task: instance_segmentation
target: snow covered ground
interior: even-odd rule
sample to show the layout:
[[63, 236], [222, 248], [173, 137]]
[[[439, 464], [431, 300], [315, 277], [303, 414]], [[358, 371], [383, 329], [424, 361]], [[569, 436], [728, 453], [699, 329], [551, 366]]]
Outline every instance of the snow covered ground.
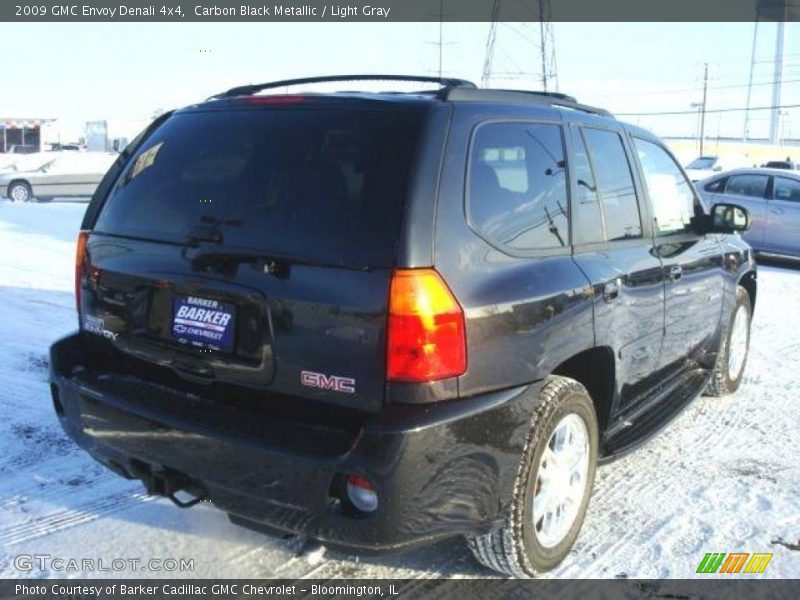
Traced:
[[[360, 559], [307, 546], [302, 552], [296, 540], [282, 540], [253, 533], [230, 524], [224, 514], [208, 506], [181, 511], [167, 500], [147, 498], [138, 484], [124, 480], [98, 466], [63, 435], [52, 410], [47, 381], [48, 344], [76, 327], [73, 296], [74, 240], [85, 205], [55, 203], [16, 205], [0, 199], [0, 577], [82, 575], [48, 570], [25, 573], [14, 568], [14, 556], [44, 554], [65, 559], [194, 559], [194, 572], [162, 573], [124, 571], [99, 575], [137, 576], [272, 577], [465, 577], [492, 576], [474, 563], [462, 542], [454, 541], [398, 556]], [[774, 552], [764, 577], [800, 578], [800, 401], [797, 394], [800, 371], [800, 267], [762, 266], [750, 357], [742, 389], [731, 398], [699, 398], [650, 443], [629, 456], [600, 469], [586, 522], [571, 556], [550, 577], [692, 577], [705, 552]]]

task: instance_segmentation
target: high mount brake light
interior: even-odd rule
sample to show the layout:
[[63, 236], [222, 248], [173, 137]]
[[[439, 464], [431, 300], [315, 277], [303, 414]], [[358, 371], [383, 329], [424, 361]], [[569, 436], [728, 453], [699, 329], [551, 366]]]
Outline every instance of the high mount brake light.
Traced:
[[390, 293], [387, 344], [387, 380], [403, 382], [424, 382], [438, 380], [463, 374], [467, 367], [466, 344], [466, 332], [463, 310], [450, 290], [437, 272], [432, 269], [396, 269], [393, 274], [390, 286]]
[[261, 96], [250, 96], [237, 98], [233, 99], [235, 103], [239, 103], [253, 105], [276, 105], [297, 104], [302, 103], [307, 99], [302, 95], [265, 95]]
[[76, 246], [75, 269], [75, 297], [77, 310], [80, 316], [81, 302], [82, 279], [84, 272], [84, 267], [86, 251], [86, 247], [89, 235], [89, 231], [83, 230], [78, 233]]

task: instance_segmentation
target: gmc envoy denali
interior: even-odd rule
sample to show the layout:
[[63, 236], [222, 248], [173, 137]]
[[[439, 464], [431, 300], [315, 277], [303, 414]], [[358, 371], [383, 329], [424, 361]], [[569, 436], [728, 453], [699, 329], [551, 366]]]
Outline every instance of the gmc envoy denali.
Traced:
[[[75, 284], [80, 329], [51, 348], [52, 399], [63, 427], [78, 444], [105, 466], [184, 507], [209, 500], [242, 526], [269, 532], [300, 534], [352, 552], [394, 551], [462, 535], [481, 564], [523, 577], [552, 568], [567, 555], [584, 520], [598, 462], [609, 460], [647, 438], [701, 392], [717, 396], [734, 392], [742, 382], [756, 291], [756, 268], [751, 250], [738, 234], [749, 226], [748, 211], [730, 203], [705, 207], [678, 163], [657, 137], [563, 94], [477, 88], [466, 80], [367, 75], [311, 78], [237, 87], [193, 106], [161, 116], [126, 149], [106, 175], [87, 209], [78, 238]], [[417, 81], [417, 92], [282, 93], [286, 85], [365, 80]]]

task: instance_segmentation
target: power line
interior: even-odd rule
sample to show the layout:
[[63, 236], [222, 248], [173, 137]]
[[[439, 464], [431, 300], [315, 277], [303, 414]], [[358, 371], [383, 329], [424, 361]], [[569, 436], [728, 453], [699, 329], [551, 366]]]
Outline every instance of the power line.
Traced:
[[[702, 86], [698, 87], [678, 89], [618, 93], [596, 94], [595, 97], [616, 97], [654, 95], [695, 92], [702, 89]], [[740, 88], [747, 88], [750, 84], [732, 84], [730, 85], [708, 86], [709, 90], [731, 89]], [[760, 82], [754, 82], [752, 86], [774, 85], [777, 81], [762, 81]], [[800, 83], [800, 79], [780, 80], [781, 84]]]
[[[665, 111], [657, 112], [635, 113], [615, 113], [616, 116], [653, 116], [674, 115], [697, 114], [697, 110], [686, 110], [682, 111]], [[758, 107], [753, 107], [749, 108], [750, 111], [771, 110], [794, 108], [800, 108], [800, 104], [793, 104], [789, 105], [766, 106]], [[712, 109], [704, 111], [708, 114], [713, 113], [742, 112], [748, 110], [747, 108], [726, 108], [722, 109]]]
[[[759, 60], [754, 60], [754, 65], [755, 64], [773, 63], [777, 61], [773, 58], [769, 59]], [[784, 58], [789, 57], [800, 57], [800, 53], [787, 53], [789, 54], [784, 54]]]

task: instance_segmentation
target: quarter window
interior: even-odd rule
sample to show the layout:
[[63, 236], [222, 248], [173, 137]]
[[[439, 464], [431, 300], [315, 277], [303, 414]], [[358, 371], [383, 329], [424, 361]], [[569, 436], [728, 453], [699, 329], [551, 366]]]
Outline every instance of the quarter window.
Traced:
[[742, 174], [743, 175], [734, 175], [729, 178], [725, 190], [725, 194], [730, 194], [754, 197], [764, 198], [769, 178], [767, 175]]
[[687, 180], [674, 160], [663, 148], [651, 142], [634, 138], [635, 146], [644, 174], [655, 218], [657, 233], [661, 235], [667, 235], [691, 231], [691, 221], [695, 213], [695, 196]]
[[800, 180], [795, 180], [782, 177], [776, 177], [774, 181], [774, 199], [781, 200], [800, 202]]
[[491, 242], [516, 250], [532, 250], [557, 248], [569, 245], [569, 227], [564, 152], [560, 125], [537, 123], [498, 123], [481, 126], [475, 135], [469, 172], [468, 197], [469, 217], [473, 226]]
[[725, 187], [726, 181], [727, 183], [727, 178], [720, 178], [706, 184], [704, 189], [708, 192], [715, 193], [722, 193]]

